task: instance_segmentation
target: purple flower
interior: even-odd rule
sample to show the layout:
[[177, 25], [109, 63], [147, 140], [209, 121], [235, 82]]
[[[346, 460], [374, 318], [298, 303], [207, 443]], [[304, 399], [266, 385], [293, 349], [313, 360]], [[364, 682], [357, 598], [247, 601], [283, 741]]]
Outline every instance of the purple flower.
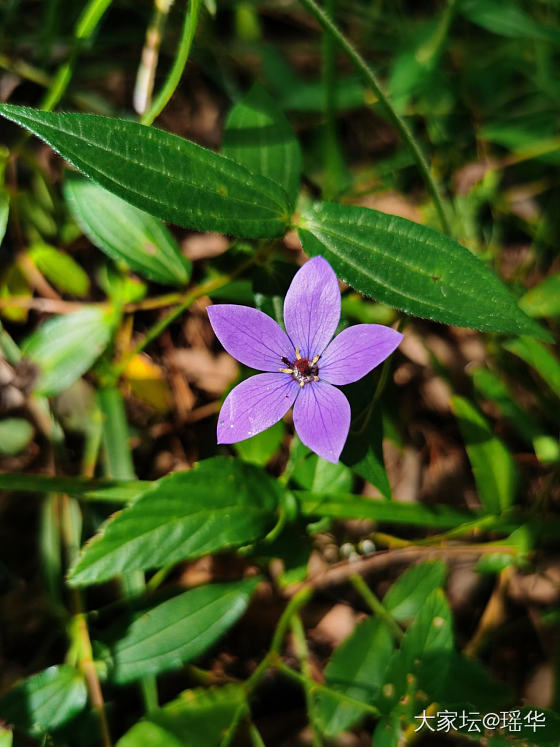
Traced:
[[284, 306], [285, 333], [272, 318], [254, 308], [231, 304], [214, 305], [208, 308], [210, 321], [216, 335], [228, 353], [245, 365], [265, 372], [248, 378], [234, 388], [225, 399], [218, 418], [217, 443], [234, 443], [256, 435], [280, 420], [293, 404], [294, 426], [302, 442], [321, 457], [334, 463], [338, 461], [348, 434], [351, 416], [349, 403], [345, 395], [333, 385], [345, 385], [359, 380], [392, 353], [401, 341], [402, 335], [389, 327], [373, 324], [359, 324], [344, 330], [331, 342], [340, 318], [341, 298], [337, 279], [329, 263], [323, 257], [315, 257], [300, 268], [294, 277], [286, 295]]

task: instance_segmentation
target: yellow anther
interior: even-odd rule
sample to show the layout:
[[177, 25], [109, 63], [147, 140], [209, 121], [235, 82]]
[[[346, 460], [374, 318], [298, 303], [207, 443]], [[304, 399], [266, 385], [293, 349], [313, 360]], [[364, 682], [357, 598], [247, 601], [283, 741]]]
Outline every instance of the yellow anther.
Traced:
[[311, 365], [315, 365], [318, 361], [319, 359], [319, 355], [316, 355], [313, 359], [311, 363]]
[[299, 387], [302, 388], [304, 387], [305, 383], [305, 381], [301, 380], [299, 382]]
[[319, 381], [319, 377], [315, 375], [313, 378], [313, 379], [315, 382]]
[[301, 355], [299, 349], [300, 348], [296, 348], [296, 358], [297, 360], [301, 360]]
[[280, 371], [280, 372], [288, 374], [293, 374], [293, 369], [287, 368], [282, 368], [278, 370]]

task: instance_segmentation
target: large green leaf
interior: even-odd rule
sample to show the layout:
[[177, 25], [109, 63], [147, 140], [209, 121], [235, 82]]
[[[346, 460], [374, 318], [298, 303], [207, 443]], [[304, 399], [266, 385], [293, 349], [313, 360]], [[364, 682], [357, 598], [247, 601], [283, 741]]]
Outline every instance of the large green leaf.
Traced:
[[23, 344], [22, 351], [27, 358], [38, 367], [39, 375], [34, 385], [35, 392], [47, 396], [54, 396], [65, 390], [90, 368], [108, 344], [112, 329], [112, 318], [110, 312], [96, 307], [89, 307], [82, 310], [62, 316], [55, 317], [42, 324]]
[[426, 599], [434, 589], [441, 587], [445, 579], [446, 571], [445, 564], [440, 560], [428, 561], [412, 566], [400, 576], [398, 580], [390, 587], [383, 600], [384, 605], [395, 619], [402, 621], [412, 618], [420, 611]]
[[191, 272], [191, 262], [182, 255], [175, 239], [160, 220], [111, 193], [91, 180], [73, 174], [66, 177], [64, 188], [65, 197], [78, 223], [91, 242], [114, 260], [126, 262], [130, 268], [147, 278], [163, 284], [184, 285], [188, 282]]
[[200, 655], [218, 640], [244, 613], [259, 579], [252, 578], [232, 583], [205, 585], [186, 592], [158, 604], [142, 608], [119, 619], [101, 639], [109, 663], [109, 675], [112, 681], [122, 684], [149, 675], [154, 675], [177, 668]]
[[446, 599], [441, 589], [436, 589], [429, 594], [414, 620], [405, 633], [399, 650], [394, 653], [386, 673], [384, 686], [376, 703], [385, 712], [390, 712], [398, 703], [404, 714], [411, 716], [417, 709], [415, 695], [418, 690], [424, 691], [429, 703], [438, 698], [452, 661], [453, 653], [453, 641], [452, 616]]
[[502, 441], [495, 436], [486, 420], [476, 407], [467, 400], [458, 396], [453, 396], [451, 400], [465, 443], [467, 452], [472, 468], [480, 500], [489, 512], [498, 513], [511, 506], [514, 501], [519, 483], [519, 475], [513, 458]]
[[488, 331], [526, 333], [549, 340], [549, 335], [518, 308], [514, 299], [498, 278], [478, 259], [465, 248], [450, 238], [434, 230], [407, 220], [365, 208], [322, 202], [303, 213], [299, 223], [299, 234], [305, 251], [311, 255], [322, 255], [330, 262], [339, 277], [346, 281], [356, 290], [410, 314], [446, 323]]
[[253, 238], [278, 236], [285, 232], [291, 213], [288, 198], [282, 187], [227, 158], [170, 133], [127, 120], [84, 114], [43, 112], [29, 108], [5, 104], [0, 107], [0, 114], [28, 129], [46, 142], [77, 168], [107, 189], [142, 210], [182, 226], [204, 231], [220, 231], [242, 237]]
[[221, 688], [188, 690], [162, 708], [152, 712], [145, 718], [134, 725], [117, 743], [117, 747], [193, 747], [219, 747], [224, 733], [231, 724], [238, 708], [243, 704], [245, 697], [243, 689], [236, 685], [227, 685]]
[[201, 462], [189, 471], [175, 473], [163, 478], [146, 491], [135, 503], [110, 519], [99, 534], [87, 544], [80, 558], [69, 574], [72, 585], [85, 585], [102, 582], [121, 572], [153, 568], [250, 542], [264, 536], [275, 521], [275, 510], [280, 498], [280, 487], [263, 470], [240, 461], [223, 457], [216, 457]]
[[301, 164], [301, 155], [298, 142], [285, 116], [274, 100], [259, 85], [254, 85], [246, 96], [231, 109], [227, 117], [222, 151], [224, 155], [242, 164], [254, 173], [267, 177], [284, 188], [293, 208], [299, 191]]
[[51, 667], [20, 682], [0, 699], [0, 719], [16, 726], [35, 736], [56, 728], [68, 721], [83, 709], [87, 700], [87, 691], [83, 676], [72, 667], [62, 665]]
[[[374, 618], [369, 618], [354, 629], [352, 633], [335, 651], [325, 670], [325, 683], [328, 687], [365, 703], [370, 703], [381, 687], [385, 671], [393, 651], [392, 635], [384, 622]], [[317, 698], [316, 716], [326, 736], [334, 736], [347, 729], [363, 717], [364, 711], [359, 707], [337, 699], [327, 693], [321, 693]]]

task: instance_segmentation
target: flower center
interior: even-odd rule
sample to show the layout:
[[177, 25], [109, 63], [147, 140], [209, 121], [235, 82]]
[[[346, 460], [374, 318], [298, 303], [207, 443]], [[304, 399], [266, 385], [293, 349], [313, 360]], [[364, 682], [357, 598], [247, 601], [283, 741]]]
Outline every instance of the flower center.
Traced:
[[282, 360], [288, 367], [280, 369], [281, 372], [289, 374], [298, 382], [301, 388], [308, 383], [319, 380], [318, 374], [319, 370], [316, 364], [319, 359], [318, 355], [311, 360], [301, 357], [298, 347], [296, 350], [296, 360], [292, 362], [287, 357], [282, 357]]

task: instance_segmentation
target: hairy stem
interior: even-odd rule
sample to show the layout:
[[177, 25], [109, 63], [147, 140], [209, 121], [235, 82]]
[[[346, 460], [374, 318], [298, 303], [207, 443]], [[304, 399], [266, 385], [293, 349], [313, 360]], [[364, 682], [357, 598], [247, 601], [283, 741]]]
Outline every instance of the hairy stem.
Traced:
[[416, 139], [405, 121], [394, 108], [377, 77], [361, 55], [333, 21], [328, 13], [323, 10], [314, 0], [301, 0], [302, 4], [313, 16], [325, 31], [329, 33], [340, 45], [371, 87], [385, 108], [390, 119], [409, 147], [431, 195], [444, 231], [449, 234], [451, 230], [445, 211], [443, 200], [436, 182], [432, 176], [428, 163]]

